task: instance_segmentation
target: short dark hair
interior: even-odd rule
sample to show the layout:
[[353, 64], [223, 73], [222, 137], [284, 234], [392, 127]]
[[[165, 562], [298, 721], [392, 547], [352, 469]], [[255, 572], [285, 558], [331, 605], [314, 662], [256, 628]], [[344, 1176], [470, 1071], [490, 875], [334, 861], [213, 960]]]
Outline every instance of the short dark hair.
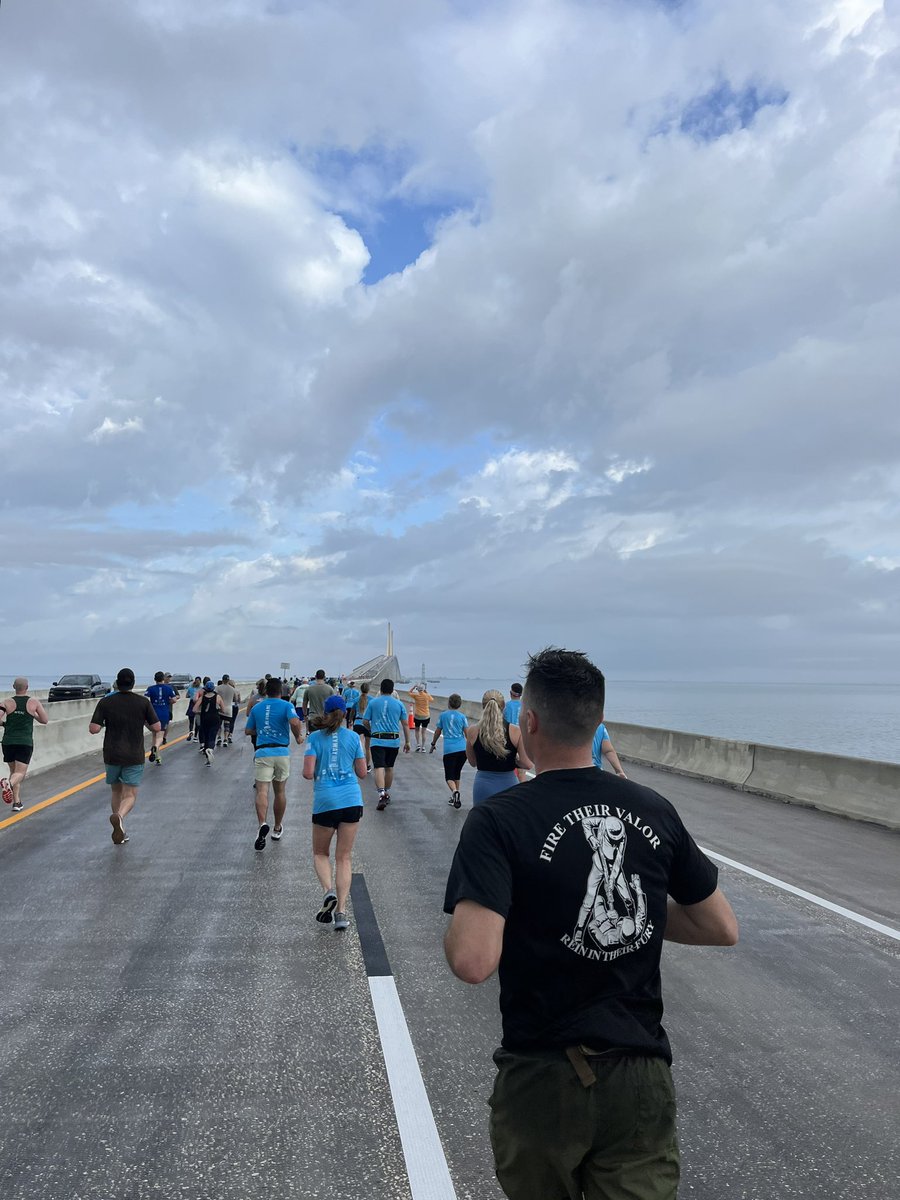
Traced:
[[315, 678], [318, 680], [325, 680], [325, 673], [324, 669], [319, 669], [316, 671]]
[[510, 685], [510, 691], [513, 696], [519, 697], [522, 695], [523, 689], [522, 684], [515, 682]]
[[266, 695], [269, 697], [280, 697], [282, 688], [281, 681], [276, 678], [271, 678], [266, 681]]
[[133, 670], [129, 668], [123, 668], [118, 671], [116, 678], [116, 686], [119, 691], [127, 691], [133, 689], [135, 682], [135, 675]]
[[605, 679], [602, 672], [581, 652], [549, 646], [528, 658], [525, 686], [525, 706], [538, 714], [546, 734], [553, 740], [566, 745], [579, 745], [592, 739], [602, 719], [605, 699]]
[[456, 693], [452, 693], [448, 698], [448, 706], [452, 709], [460, 709], [462, 700], [460, 694]]
[[154, 681], [158, 683], [162, 682], [165, 677], [164, 673], [161, 671], [157, 671], [154, 676]]
[[386, 678], [381, 681], [380, 690], [382, 694], [389, 694], [393, 692], [394, 688], [394, 681], [390, 679]]

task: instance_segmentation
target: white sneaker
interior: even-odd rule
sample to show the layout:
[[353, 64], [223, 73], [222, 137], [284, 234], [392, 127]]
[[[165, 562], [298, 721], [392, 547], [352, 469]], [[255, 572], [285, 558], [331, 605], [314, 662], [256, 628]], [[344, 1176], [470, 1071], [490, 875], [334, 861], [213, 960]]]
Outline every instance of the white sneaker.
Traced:
[[213, 759], [213, 750], [206, 748], [203, 752], [208, 766], [211, 766]]
[[283, 825], [281, 826], [275, 826], [272, 828], [271, 835], [272, 840], [280, 840], [283, 834]]

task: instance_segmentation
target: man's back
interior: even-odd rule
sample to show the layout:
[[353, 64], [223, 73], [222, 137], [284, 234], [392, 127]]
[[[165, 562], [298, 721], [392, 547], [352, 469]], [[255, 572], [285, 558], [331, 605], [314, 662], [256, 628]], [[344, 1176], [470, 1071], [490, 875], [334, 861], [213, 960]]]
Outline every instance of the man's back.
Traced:
[[324, 713], [325, 700], [334, 693], [334, 689], [328, 684], [323, 681], [318, 681], [309, 685], [306, 691], [305, 701], [308, 712], [320, 718]]
[[232, 707], [235, 700], [236, 690], [230, 682], [217, 685], [216, 690], [217, 694], [222, 698], [226, 713], [230, 716]]
[[461, 899], [470, 899], [506, 918], [503, 952], [499, 966], [505, 1049], [556, 1048], [582, 1043], [601, 1048], [614, 1047], [671, 1059], [668, 1040], [660, 1023], [662, 1012], [659, 965], [666, 920], [667, 893], [684, 905], [699, 902], [716, 890], [717, 870], [697, 848], [671, 804], [652, 790], [616, 779], [591, 768], [545, 771], [536, 778], [473, 809], [464, 829], [447, 888], [447, 912]]
[[103, 747], [104, 763], [127, 766], [144, 762], [144, 730], [146, 725], [157, 724], [158, 717], [149, 699], [129, 691], [121, 691], [104, 697], [97, 703], [91, 723], [105, 726]]

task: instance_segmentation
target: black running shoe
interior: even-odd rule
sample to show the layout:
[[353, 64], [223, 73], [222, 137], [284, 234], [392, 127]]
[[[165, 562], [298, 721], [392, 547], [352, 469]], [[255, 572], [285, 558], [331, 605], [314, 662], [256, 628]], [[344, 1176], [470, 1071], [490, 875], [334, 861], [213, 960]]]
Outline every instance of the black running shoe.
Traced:
[[322, 905], [315, 915], [315, 920], [320, 923], [327, 924], [331, 924], [333, 920], [332, 914], [337, 904], [337, 898], [334, 891], [328, 891], [325, 895], [323, 899]]
[[452, 803], [455, 809], [459, 809], [461, 806], [461, 799], [459, 791], [455, 791], [453, 795]]
[[258, 834], [254, 842], [254, 849], [260, 851], [266, 847], [266, 840], [269, 833], [269, 826], [266, 822], [259, 826]]
[[157, 756], [157, 752], [155, 747], [151, 747], [149, 755], [149, 763], [155, 763]]

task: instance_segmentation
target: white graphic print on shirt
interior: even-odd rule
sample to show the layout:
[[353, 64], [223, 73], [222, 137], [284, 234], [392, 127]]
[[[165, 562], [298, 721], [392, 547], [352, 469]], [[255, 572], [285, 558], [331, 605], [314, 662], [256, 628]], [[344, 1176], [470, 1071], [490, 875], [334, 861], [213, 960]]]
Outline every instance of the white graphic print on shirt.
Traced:
[[551, 862], [557, 846], [567, 832], [579, 824], [592, 853], [585, 893], [572, 934], [564, 933], [560, 941], [573, 952], [594, 961], [609, 961], [639, 949], [649, 941], [654, 931], [654, 925], [647, 917], [647, 900], [638, 874], [626, 875], [624, 867], [628, 825], [641, 834], [651, 849], [656, 850], [661, 843], [652, 828], [631, 812], [617, 807], [612, 811], [608, 805], [587, 805], [565, 815], [549, 834], [540, 854], [542, 861]]
[[627, 839], [624, 823], [617, 816], [582, 820], [582, 831], [593, 851], [586, 891], [572, 939], [573, 946], [583, 945], [586, 932], [601, 950], [639, 943], [647, 924], [646, 901], [639, 875], [634, 873], [628, 881], [622, 869]]

